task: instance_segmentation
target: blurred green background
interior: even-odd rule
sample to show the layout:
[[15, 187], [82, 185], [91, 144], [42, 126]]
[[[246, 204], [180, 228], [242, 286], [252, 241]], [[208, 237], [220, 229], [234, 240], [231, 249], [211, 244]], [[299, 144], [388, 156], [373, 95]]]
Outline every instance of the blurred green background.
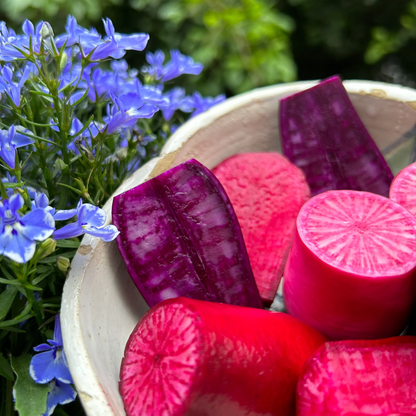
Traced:
[[[214, 95], [224, 92], [229, 96], [257, 87], [296, 80], [319, 79], [338, 73], [345, 79], [368, 79], [402, 84], [416, 87], [416, 0], [240, 0], [0, 0], [0, 19], [16, 30], [20, 30], [20, 25], [26, 17], [34, 21], [47, 20], [53, 25], [56, 34], [63, 32], [67, 14], [73, 14], [81, 25], [103, 31], [101, 17], [110, 17], [113, 21], [117, 31], [122, 33], [147, 32], [152, 36], [147, 50], [153, 51], [159, 47], [166, 52], [175, 47], [206, 65], [202, 76], [195, 77], [184, 77], [184, 86], [191, 90], [198, 89], [205, 95]], [[144, 53], [129, 53], [126, 58], [132, 66], [139, 67], [144, 63]]]

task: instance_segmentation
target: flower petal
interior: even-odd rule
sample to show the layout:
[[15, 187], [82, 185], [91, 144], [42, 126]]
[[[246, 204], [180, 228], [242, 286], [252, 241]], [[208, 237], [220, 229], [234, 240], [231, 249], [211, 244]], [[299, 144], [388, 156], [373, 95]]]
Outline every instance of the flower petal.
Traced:
[[113, 225], [109, 225], [101, 228], [84, 226], [85, 233], [101, 238], [104, 242], [109, 242], [115, 239], [119, 234], [120, 233], [117, 228]]
[[29, 369], [30, 374], [33, 380], [40, 384], [44, 384], [49, 382], [55, 378], [55, 358], [56, 348], [53, 348], [52, 350], [40, 353], [33, 356]]
[[52, 235], [55, 229], [55, 222], [53, 217], [50, 212], [45, 209], [41, 208], [36, 208], [30, 212], [20, 219], [20, 224], [18, 223], [15, 224], [15, 228], [21, 233], [31, 240], [35, 240], [42, 241]]
[[77, 237], [81, 235], [85, 232], [82, 227], [78, 222], [77, 222], [66, 225], [60, 229], [55, 231], [53, 235], [53, 239], [57, 240], [69, 238]]
[[14, 213], [23, 207], [24, 203], [24, 201], [23, 197], [19, 194], [13, 194], [9, 199], [9, 203], [11, 211]]
[[56, 221], [60, 221], [67, 220], [73, 217], [77, 214], [77, 209], [72, 209], [68, 210], [58, 210], [54, 215], [55, 222]]
[[85, 225], [91, 226], [100, 227], [104, 225], [106, 220], [106, 214], [104, 210], [98, 207], [88, 203], [83, 204], [78, 214], [78, 220], [80, 224]]
[[58, 314], [56, 315], [55, 316], [54, 337], [54, 341], [60, 345], [62, 346], [63, 344], [61, 329], [60, 319], [60, 315]]
[[21, 234], [15, 229], [11, 226], [6, 226], [3, 233], [0, 236], [0, 251], [3, 255], [8, 257], [12, 260], [18, 263], [24, 263], [31, 259], [35, 251], [36, 245], [34, 241], [32, 241], [25, 236]]
[[64, 405], [74, 401], [77, 395], [76, 391], [72, 387], [72, 386], [68, 384], [62, 383], [56, 380], [55, 380], [50, 383], [50, 390], [47, 397], [47, 409], [43, 416], [51, 416], [55, 409], [58, 404]]
[[44, 343], [32, 348], [37, 352], [43, 352], [52, 350], [54, 348], [51, 345]]

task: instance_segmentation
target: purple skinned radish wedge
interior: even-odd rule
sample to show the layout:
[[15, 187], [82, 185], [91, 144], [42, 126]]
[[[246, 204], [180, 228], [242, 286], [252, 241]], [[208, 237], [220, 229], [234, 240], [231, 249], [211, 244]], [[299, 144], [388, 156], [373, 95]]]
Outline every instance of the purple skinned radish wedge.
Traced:
[[223, 185], [231, 201], [237, 216], [244, 238], [256, 283], [264, 303], [270, 305], [273, 301], [282, 276], [285, 263], [292, 243], [297, 215], [301, 207], [310, 197], [310, 191], [304, 175], [300, 170], [279, 153], [269, 153], [245, 153], [236, 155], [227, 159], [214, 168], [213, 172]]
[[252, 272], [240, 228], [232, 206], [222, 186], [212, 172], [195, 160], [190, 160], [114, 198], [112, 214], [114, 223], [120, 232], [117, 242], [120, 253], [135, 284], [150, 307], [165, 299], [183, 296], [196, 299], [262, 308], [262, 302]]
[[312, 195], [316, 195], [329, 190], [346, 189], [371, 192], [388, 197], [390, 185], [393, 179], [393, 175], [382, 155], [357, 114], [339, 77], [335, 76], [323, 81], [311, 88], [282, 99], [280, 103], [280, 129], [283, 152], [285, 156], [305, 173]]
[[319, 330], [330, 339], [374, 339], [399, 335], [406, 325], [414, 299], [414, 279], [416, 263], [416, 218], [408, 211], [393, 201], [372, 193], [352, 191], [328, 191], [312, 198], [301, 208], [297, 220], [297, 230], [285, 269], [283, 287], [285, 304], [289, 313]]
[[305, 364], [304, 369], [297, 386], [297, 416], [416, 416], [416, 337], [410, 336], [404, 336], [378, 340], [352, 340], [324, 343]]
[[402, 170], [397, 174], [392, 183], [390, 189], [390, 198], [401, 205], [405, 208], [409, 210], [412, 214], [416, 216], [416, 163], [413, 163]]
[[182, 297], [161, 302], [146, 313], [130, 335], [121, 365], [119, 385], [127, 416], [295, 416], [296, 385], [305, 362], [327, 339], [307, 325], [284, 313], [275, 313], [264, 310], [190, 299]]

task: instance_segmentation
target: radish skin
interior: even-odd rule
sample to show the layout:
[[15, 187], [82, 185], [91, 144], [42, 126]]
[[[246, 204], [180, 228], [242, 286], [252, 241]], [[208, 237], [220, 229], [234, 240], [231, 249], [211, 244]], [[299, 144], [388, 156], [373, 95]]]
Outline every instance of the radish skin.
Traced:
[[380, 151], [359, 117], [339, 77], [333, 76], [308, 89], [284, 98], [280, 102], [279, 118], [282, 147], [284, 155], [304, 172], [313, 196], [328, 190], [346, 189], [371, 192], [388, 197], [390, 185], [393, 179], [393, 175]]
[[326, 339], [314, 329], [286, 314], [256, 309], [183, 298], [165, 300], [152, 308], [141, 320], [132, 333], [126, 346], [120, 374], [120, 390], [128, 416], [294, 416], [296, 385], [304, 363]]
[[306, 363], [297, 387], [297, 416], [416, 416], [416, 337], [410, 336], [403, 336], [378, 340], [364, 340], [329, 342], [321, 346]]
[[221, 184], [211, 171], [197, 161], [192, 159], [128, 191], [116, 196], [113, 201], [112, 218], [120, 233], [116, 241], [129, 273], [144, 298], [150, 307], [165, 299], [183, 296], [205, 300], [262, 308], [262, 302], [253, 276], [243, 238], [234, 210]]
[[330, 339], [373, 339], [399, 335], [406, 325], [413, 304], [414, 278], [416, 263], [416, 219], [405, 209], [391, 200], [371, 193], [351, 191], [330, 191], [312, 198], [301, 208], [297, 221], [297, 229], [284, 274], [284, 292], [285, 304], [289, 313], [320, 331]]
[[392, 183], [390, 189], [390, 199], [391, 199], [410, 211], [416, 217], [416, 161], [402, 170], [397, 174]]
[[303, 172], [278, 153], [246, 153], [236, 155], [227, 159], [214, 168], [213, 172], [224, 187], [236, 213], [243, 235], [254, 276], [261, 298], [265, 304], [270, 305], [273, 301], [281, 279], [294, 234], [296, 218], [301, 207], [310, 197], [310, 191]]

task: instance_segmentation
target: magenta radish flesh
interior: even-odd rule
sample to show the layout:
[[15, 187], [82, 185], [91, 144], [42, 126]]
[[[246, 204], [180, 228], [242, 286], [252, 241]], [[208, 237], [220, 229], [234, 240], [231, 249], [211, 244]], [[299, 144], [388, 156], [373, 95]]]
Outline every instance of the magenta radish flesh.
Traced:
[[306, 363], [297, 387], [297, 416], [339, 416], [343, 415], [358, 416], [407, 416], [416, 415], [416, 337], [407, 336], [376, 340], [364, 340], [329, 342], [321, 346]]
[[113, 205], [113, 222], [118, 228], [120, 232], [117, 243], [130, 275], [150, 307], [167, 298], [183, 296], [199, 299], [262, 308], [262, 303], [253, 276], [240, 228], [231, 204], [223, 188], [212, 172], [195, 160], [190, 160], [114, 198]]
[[330, 339], [361, 339], [382, 338], [397, 335], [404, 329], [413, 303], [414, 272], [416, 265], [416, 218], [398, 204], [386, 198], [372, 193], [352, 191], [330, 191], [311, 198], [301, 209], [297, 219], [297, 230], [284, 272], [284, 292], [285, 304], [289, 313], [319, 330]]
[[339, 77], [335, 76], [321, 82], [317, 85], [311, 88], [282, 99], [280, 103], [280, 128], [283, 153], [290, 161], [303, 170], [313, 195], [329, 190], [346, 189], [371, 192], [388, 197], [393, 175], [382, 155], [357, 114]]
[[405, 168], [397, 174], [392, 183], [390, 189], [390, 198], [394, 201], [398, 203], [408, 210], [414, 215], [416, 216], [416, 163], [413, 163]]
[[195, 415], [230, 416], [295, 416], [296, 385], [305, 362], [326, 339], [314, 329], [286, 314], [257, 309], [184, 298], [176, 298], [159, 303], [144, 316], [132, 333], [127, 343], [120, 373], [120, 390], [128, 416], [184, 416]]
[[296, 218], [301, 206], [310, 198], [310, 191], [303, 173], [283, 156], [277, 153], [246, 153], [236, 155], [227, 159], [212, 170], [224, 187], [236, 213], [243, 235], [255, 279], [261, 297], [266, 304], [272, 303], [282, 276], [284, 267], [294, 235]]

